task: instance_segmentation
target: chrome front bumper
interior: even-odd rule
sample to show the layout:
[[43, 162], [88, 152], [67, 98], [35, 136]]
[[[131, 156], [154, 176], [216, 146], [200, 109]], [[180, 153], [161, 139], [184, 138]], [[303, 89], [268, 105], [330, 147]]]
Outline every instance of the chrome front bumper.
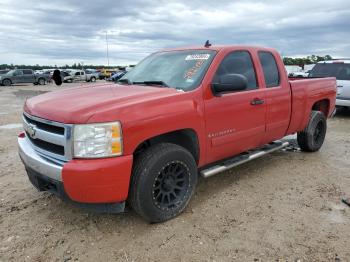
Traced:
[[63, 164], [62, 166], [40, 155], [33, 149], [31, 144], [27, 137], [23, 137], [25, 138], [18, 137], [19, 153], [21, 159], [25, 166], [32, 170], [33, 170], [42, 175], [50, 178], [57, 181], [62, 181], [62, 174]]

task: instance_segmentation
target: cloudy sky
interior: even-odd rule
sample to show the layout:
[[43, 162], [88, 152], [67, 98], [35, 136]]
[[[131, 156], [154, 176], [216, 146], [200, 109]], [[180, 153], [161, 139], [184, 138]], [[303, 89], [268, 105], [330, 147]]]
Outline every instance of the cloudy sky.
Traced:
[[335, 57], [350, 57], [350, 0], [295, 0], [291, 1], [275, 0], [256, 1], [184, 0], [175, 1], [129, 0], [125, 1], [87, 0], [80, 1], [70, 0], [0, 0], [0, 63], [62, 65], [83, 62], [87, 64], [107, 64], [106, 47], [106, 31], [108, 34], [110, 65], [123, 65], [135, 63], [150, 53], [163, 48], [193, 45], [201, 45], [209, 38], [213, 44], [247, 44], [274, 47], [285, 56], [296, 56], [313, 54], [320, 55], [330, 54]]

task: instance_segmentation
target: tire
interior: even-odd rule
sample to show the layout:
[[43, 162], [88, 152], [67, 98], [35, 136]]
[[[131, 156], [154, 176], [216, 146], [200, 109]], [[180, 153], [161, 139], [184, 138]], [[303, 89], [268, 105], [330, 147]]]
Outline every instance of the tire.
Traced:
[[93, 77], [89, 80], [92, 82], [96, 82], [96, 78], [94, 77]]
[[43, 78], [39, 78], [38, 80], [38, 84], [41, 85], [45, 85], [46, 83], [45, 79]]
[[5, 79], [2, 81], [2, 85], [6, 86], [10, 86], [12, 83], [10, 79]]
[[326, 117], [325, 116], [322, 112], [318, 111], [312, 111], [311, 114], [309, 122], [307, 126], [303, 131], [298, 133], [297, 136], [297, 141], [302, 151], [309, 152], [314, 152], [319, 150], [322, 146], [326, 135], [327, 125]]
[[197, 184], [198, 174], [196, 163], [191, 153], [182, 147], [174, 144], [166, 143], [162, 143], [153, 146], [145, 150], [135, 161], [132, 178], [131, 179], [129, 197], [128, 201], [132, 208], [145, 220], [152, 223], [162, 222], [174, 218], [182, 212], [188, 204]]

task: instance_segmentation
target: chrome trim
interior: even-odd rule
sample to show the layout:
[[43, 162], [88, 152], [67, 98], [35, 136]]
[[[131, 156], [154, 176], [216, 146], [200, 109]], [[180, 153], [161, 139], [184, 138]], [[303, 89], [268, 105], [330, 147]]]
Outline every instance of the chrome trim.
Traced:
[[[61, 135], [53, 133], [48, 132], [44, 130], [40, 129], [35, 126], [35, 131], [32, 137], [34, 139], [39, 139], [50, 143], [62, 146], [65, 146], [66, 143], [64, 135]], [[25, 131], [31, 135], [28, 131], [33, 125], [27, 122], [25, 118], [23, 118], [23, 127]]]
[[57, 145], [64, 147], [64, 156], [51, 152], [36, 146], [28, 140], [28, 141], [35, 150], [42, 155], [46, 156], [46, 157], [61, 161], [68, 161], [72, 159], [73, 153], [72, 147], [73, 145], [72, 140], [73, 124], [65, 124], [45, 119], [30, 115], [26, 112], [22, 113], [29, 119], [38, 122], [54, 126], [61, 127], [65, 130], [63, 135], [49, 132], [41, 129], [34, 125], [28, 123], [24, 116], [22, 117], [23, 121], [23, 127], [28, 133], [28, 129], [36, 129], [32, 137], [34, 139], [38, 139]]
[[25, 166], [30, 168], [37, 172], [50, 178], [58, 181], [62, 181], [62, 171], [64, 162], [61, 162], [60, 164], [52, 162], [39, 155], [33, 148], [27, 137], [22, 138], [18, 138], [19, 152], [20, 157]]

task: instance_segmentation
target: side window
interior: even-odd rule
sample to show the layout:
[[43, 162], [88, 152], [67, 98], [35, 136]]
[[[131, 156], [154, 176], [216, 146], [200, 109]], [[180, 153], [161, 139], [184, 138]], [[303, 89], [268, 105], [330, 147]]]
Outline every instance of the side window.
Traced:
[[279, 86], [280, 82], [279, 70], [278, 69], [277, 64], [274, 57], [271, 52], [260, 51], [259, 53], [258, 51], [259, 58], [263, 69], [266, 87], [274, 87]]
[[246, 77], [248, 81], [248, 86], [247, 90], [257, 89], [258, 85], [257, 85], [255, 69], [254, 68], [251, 56], [250, 56], [249, 52], [245, 51], [234, 51], [225, 57], [221, 63], [214, 77], [214, 82], [218, 82], [221, 76], [225, 74], [240, 74]]
[[26, 75], [31, 75], [32, 73], [32, 71], [30, 70], [23, 70], [23, 73]]
[[76, 76], [80, 75], [80, 72], [76, 72], [75, 74]]
[[15, 72], [17, 76], [19, 76], [23, 75], [23, 71], [21, 70], [16, 70], [16, 72]]

